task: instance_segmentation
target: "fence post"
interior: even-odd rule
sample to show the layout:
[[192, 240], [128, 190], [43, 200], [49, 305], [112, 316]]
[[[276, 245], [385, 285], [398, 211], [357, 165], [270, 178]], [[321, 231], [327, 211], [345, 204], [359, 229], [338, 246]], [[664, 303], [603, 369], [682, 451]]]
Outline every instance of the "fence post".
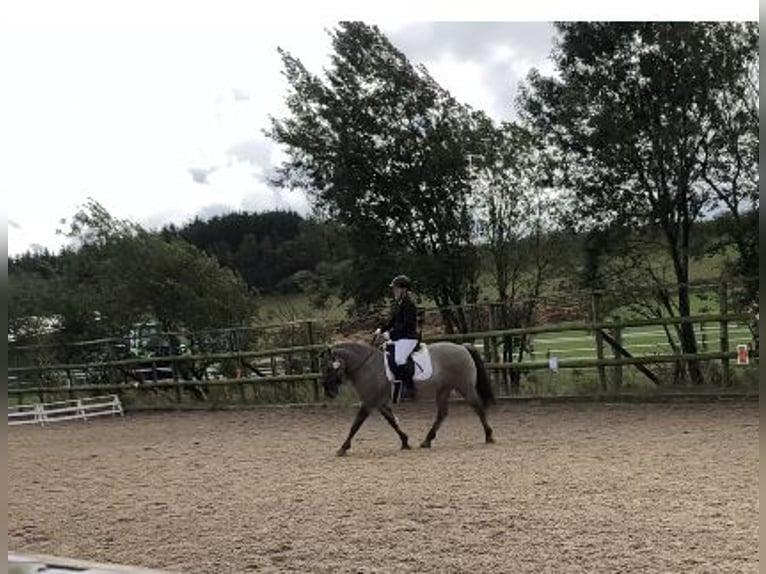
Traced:
[[[488, 349], [485, 349], [485, 357], [488, 362], [495, 362], [495, 337], [489, 338], [484, 342], [490, 345]], [[488, 313], [487, 317], [488, 321], [487, 326], [487, 331], [494, 331], [495, 322], [494, 319], [494, 307], [492, 303], [488, 303], [487, 306]], [[490, 380], [493, 387], [497, 386], [498, 379], [498, 375], [497, 371], [492, 371], [490, 374]]]
[[[310, 360], [309, 370], [313, 372], [318, 372], [319, 367], [318, 364], [318, 354], [312, 349], [309, 354]], [[307, 321], [306, 325], [307, 327], [307, 335], [308, 343], [311, 347], [315, 344], [313, 324], [313, 321]], [[320, 397], [319, 384], [316, 378], [313, 381], [313, 394], [315, 402], [320, 402]]]
[[44, 401], [35, 405], [35, 418], [43, 427], [46, 422], [46, 417], [44, 409]]
[[246, 387], [245, 383], [241, 381], [241, 378], [240, 381], [237, 386], [238, 386], [240, 398], [242, 404], [246, 404], [247, 402], [247, 396]]
[[[598, 291], [593, 291], [592, 296], [592, 322], [594, 325], [600, 321], [600, 303], [601, 295]], [[597, 359], [600, 361], [604, 361], [604, 343], [602, 334], [599, 329], [594, 329]], [[607, 383], [605, 367], [600, 363], [597, 368], [598, 373], [599, 383], [603, 391], [607, 391]]]
[[175, 355], [171, 361], [172, 378], [175, 383], [179, 382], [178, 362], [174, 359], [179, 355]]
[[[616, 365], [614, 368], [614, 384], [615, 388], [619, 389], [622, 387], [623, 377], [623, 370], [622, 365]], [[614, 327], [611, 334], [613, 338], [618, 345], [622, 346], [622, 327]], [[615, 359], [620, 359], [621, 355], [618, 349], [614, 347], [613, 352]]]
[[[720, 322], [720, 349], [721, 353], [729, 353], [728, 323], [726, 317], [728, 313], [728, 290], [726, 282], [722, 282], [719, 289], [719, 313], [723, 316]], [[730, 366], [728, 357], [722, 357], [722, 383], [724, 387], [728, 387], [730, 382]]]
[[483, 346], [484, 356], [484, 362], [491, 362], [491, 341], [489, 337], [484, 337], [482, 342]]
[[232, 329], [231, 333], [231, 337], [230, 337], [233, 344], [234, 350], [233, 348], [234, 351], [239, 353], [241, 349], [240, 346], [239, 336], [239, 332], [235, 329]]
[[[240, 343], [239, 331], [237, 329], [233, 329], [230, 333], [230, 338], [231, 344], [236, 355], [236, 367], [235, 371], [237, 379], [241, 379], [247, 376], [246, 360], [242, 357], [241, 353], [242, 351]], [[243, 405], [247, 403], [247, 394], [245, 382], [241, 381], [237, 385], [239, 392], [240, 400]], [[226, 393], [226, 397], [228, 400], [228, 393]], [[223, 388], [227, 389], [228, 385]]]
[[[239, 378], [247, 378], [248, 373], [247, 366], [248, 368], [247, 361], [242, 355], [242, 345], [239, 336], [239, 332], [237, 329], [233, 329], [231, 333], [231, 338], [234, 350], [237, 354], [237, 371], [239, 374]], [[247, 390], [244, 382], [239, 384], [239, 394], [242, 399], [242, 404], [247, 403]]]

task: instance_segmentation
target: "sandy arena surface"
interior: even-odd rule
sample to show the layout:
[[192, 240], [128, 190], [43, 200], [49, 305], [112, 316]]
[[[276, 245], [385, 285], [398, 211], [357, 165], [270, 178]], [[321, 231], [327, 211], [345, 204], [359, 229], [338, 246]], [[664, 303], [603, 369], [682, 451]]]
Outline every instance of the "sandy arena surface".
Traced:
[[[130, 414], [126, 418], [63, 423], [46, 428], [9, 428], [8, 549], [188, 572], [567, 572], [758, 572], [758, 414], [756, 402], [715, 404], [502, 404], [489, 413], [498, 443], [485, 446], [479, 420], [463, 405], [454, 405], [431, 450], [399, 451], [397, 436], [377, 413], [365, 423], [345, 459], [333, 456], [354, 417], [354, 409], [266, 409], [217, 412]], [[403, 428], [415, 447], [430, 428], [433, 406], [404, 405], [397, 411]]]

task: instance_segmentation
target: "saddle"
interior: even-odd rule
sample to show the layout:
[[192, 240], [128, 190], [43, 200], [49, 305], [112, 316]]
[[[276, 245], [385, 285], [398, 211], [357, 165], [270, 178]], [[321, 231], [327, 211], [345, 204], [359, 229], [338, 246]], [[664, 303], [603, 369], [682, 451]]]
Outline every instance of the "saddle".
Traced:
[[[426, 344], [420, 342], [407, 359], [407, 366], [413, 374], [413, 381], [424, 381], [430, 379], [433, 373], [433, 368], [428, 348]], [[398, 378], [394, 375], [394, 370], [391, 366], [395, 365], [394, 358], [394, 345], [389, 343], [386, 347], [384, 355], [384, 362], [387, 378], [391, 383], [400, 382]]]

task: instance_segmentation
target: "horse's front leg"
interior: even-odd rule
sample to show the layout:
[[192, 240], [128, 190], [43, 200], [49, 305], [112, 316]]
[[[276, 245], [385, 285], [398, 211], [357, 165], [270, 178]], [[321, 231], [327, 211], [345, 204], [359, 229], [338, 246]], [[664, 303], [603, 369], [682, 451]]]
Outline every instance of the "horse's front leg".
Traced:
[[344, 456], [350, 448], [352, 439], [368, 416], [370, 412], [363, 406], [361, 406], [352, 425], [348, 435], [346, 439], [337, 452], [337, 456]]
[[437, 416], [430, 430], [420, 446], [422, 448], [430, 448], [432, 442], [435, 438], [437, 433], [448, 413], [449, 397], [451, 390], [450, 388], [442, 388], [437, 391]]
[[380, 412], [385, 419], [394, 429], [397, 433], [401, 441], [401, 449], [405, 450], [410, 449], [407, 434], [403, 432], [399, 425], [395, 415], [389, 405], [384, 405], [379, 408]]

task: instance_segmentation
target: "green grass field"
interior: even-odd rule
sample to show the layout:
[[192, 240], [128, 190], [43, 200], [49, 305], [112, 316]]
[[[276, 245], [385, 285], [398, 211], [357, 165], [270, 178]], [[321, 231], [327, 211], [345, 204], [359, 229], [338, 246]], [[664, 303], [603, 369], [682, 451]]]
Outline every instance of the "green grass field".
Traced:
[[[522, 393], [542, 396], [602, 393], [596, 368], [567, 368], [553, 371], [547, 369], [530, 371], [523, 376]], [[550, 357], [563, 360], [597, 359], [595, 338], [580, 331], [542, 334], [531, 338], [532, 351], [521, 363], [547, 364]], [[673, 352], [664, 330], [660, 327], [626, 328], [622, 335], [623, 347], [633, 356], [667, 355]], [[618, 385], [618, 370], [612, 366], [606, 369], [609, 388], [612, 392], [617, 389], [653, 393], [657, 390], [654, 384], [635, 367], [623, 366], [621, 370], [621, 384]], [[758, 389], [757, 364], [740, 366], [731, 361], [731, 387], [753, 390]], [[700, 352], [720, 350], [720, 329], [718, 324], [708, 323], [701, 330], [699, 325], [694, 326]], [[750, 330], [746, 325], [729, 325], [729, 349], [734, 351], [739, 344], [750, 345], [752, 341]], [[704, 380], [711, 386], [721, 385], [721, 362], [709, 361], [702, 364]], [[648, 364], [648, 368], [667, 386], [674, 380], [674, 364]], [[604, 358], [612, 358], [616, 356], [609, 345], [605, 343]], [[502, 380], [501, 375], [495, 375], [496, 382]]]
[[332, 297], [324, 308], [317, 308], [311, 305], [309, 296], [305, 294], [291, 294], [287, 295], [267, 295], [259, 297], [257, 323], [268, 323], [307, 320], [322, 320], [337, 321], [346, 317], [346, 308], [337, 298]]
[[[323, 308], [318, 308], [311, 305], [309, 295], [301, 293], [281, 295], [263, 295], [258, 298], [258, 312], [257, 323], [263, 323], [302, 320], [310, 319], [336, 321], [347, 318], [348, 302], [342, 303], [335, 297], [331, 297]], [[708, 281], [715, 284], [720, 280], [722, 272], [735, 254], [731, 253], [694, 258], [690, 262], [690, 281], [696, 282]], [[557, 293], [557, 285], [578, 282], [572, 275], [582, 273], [578, 265], [570, 265], [565, 269], [559, 269], [546, 283], [542, 296], [551, 295], [555, 297], [562, 294]], [[692, 313], [716, 313], [718, 309], [718, 295], [715, 289], [709, 289], [704, 292], [692, 292]], [[487, 302], [498, 300], [498, 293], [490, 272], [483, 272], [479, 279], [479, 301]], [[670, 268], [668, 259], [663, 253], [659, 252], [653, 257], [657, 264]], [[436, 304], [429, 298], [417, 293], [421, 307], [433, 308]], [[629, 311], [623, 308], [615, 310], [611, 314], [626, 318], [631, 317]], [[672, 273], [668, 273], [668, 281], [672, 283]]]
[[[549, 355], [564, 359], [596, 359], [595, 338], [580, 331], [571, 331], [559, 333], [539, 335], [532, 338], [533, 354], [528, 357], [530, 361], [546, 360]], [[638, 327], [625, 329], [622, 334], [623, 346], [635, 356], [658, 354], [671, 354], [672, 350], [665, 332], [661, 327]], [[720, 329], [719, 324], [706, 324], [702, 329], [696, 324], [695, 331], [700, 351], [713, 351], [719, 349]], [[733, 349], [738, 344], [748, 344], [751, 340], [751, 334], [747, 325], [729, 325], [729, 346]], [[611, 347], [605, 345], [605, 356], [612, 356]]]

